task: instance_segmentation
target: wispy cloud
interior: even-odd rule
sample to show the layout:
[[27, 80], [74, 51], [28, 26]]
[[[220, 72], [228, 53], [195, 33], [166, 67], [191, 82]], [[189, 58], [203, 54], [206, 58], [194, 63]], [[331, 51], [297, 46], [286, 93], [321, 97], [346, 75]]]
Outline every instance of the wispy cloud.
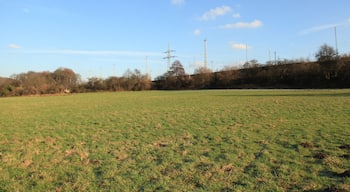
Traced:
[[22, 12], [26, 14], [36, 14], [38, 13], [48, 15], [66, 16], [70, 16], [71, 15], [67, 12], [61, 9], [55, 8], [57, 7], [49, 6], [37, 5], [33, 4], [29, 4], [22, 7]]
[[348, 18], [347, 21], [339, 22], [340, 23], [326, 24], [320, 25], [311, 27], [303, 30], [299, 32], [299, 35], [306, 35], [318, 32], [325, 30], [328, 30], [335, 27], [340, 26], [345, 26], [350, 24], [350, 18]]
[[13, 49], [18, 49], [23, 48], [19, 45], [15, 44], [10, 44], [9, 43], [8, 48]]
[[26, 8], [23, 8], [23, 12], [26, 13], [30, 13], [30, 9]]
[[241, 17], [240, 13], [236, 13], [231, 16], [234, 18], [240, 18]]
[[171, 3], [174, 5], [181, 5], [185, 3], [185, 0], [171, 0]]
[[255, 20], [251, 22], [240, 22], [229, 24], [224, 25], [219, 28], [225, 29], [242, 28], [257, 28], [263, 26], [263, 23], [259, 20]]
[[299, 34], [302, 35], [306, 35], [317, 32], [333, 28], [337, 26], [339, 24], [324, 24], [326, 25], [321, 25], [312, 27], [301, 31]]
[[232, 8], [228, 6], [220, 6], [222, 7], [217, 7], [206, 12], [198, 19], [203, 20], [215, 20], [217, 17], [222, 16], [228, 13], [232, 10]]
[[230, 45], [232, 49], [244, 50], [249, 49], [252, 47], [247, 45], [247, 44], [232, 42], [230, 42]]
[[145, 56], [158, 56], [162, 55], [162, 53], [154, 52], [134, 51], [124, 51], [104, 50], [76, 50], [66, 49], [63, 49], [59, 50], [36, 50], [28, 51], [32, 53], [45, 54], [57, 54], [76, 55], [81, 55], [100, 56], [128, 56], [132, 57]]
[[201, 30], [199, 29], [195, 29], [193, 33], [196, 37], [197, 36], [201, 34]]

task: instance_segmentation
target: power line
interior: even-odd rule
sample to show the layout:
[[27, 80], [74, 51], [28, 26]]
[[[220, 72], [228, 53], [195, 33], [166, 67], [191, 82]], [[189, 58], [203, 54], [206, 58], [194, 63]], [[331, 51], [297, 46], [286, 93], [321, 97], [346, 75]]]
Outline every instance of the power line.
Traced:
[[171, 58], [175, 58], [177, 56], [173, 56], [171, 53], [175, 52], [175, 50], [171, 50], [170, 48], [170, 44], [168, 42], [168, 50], [163, 53], [166, 53], [166, 57], [163, 57], [163, 59], [167, 59], [168, 65], [168, 69], [170, 69], [171, 62]]

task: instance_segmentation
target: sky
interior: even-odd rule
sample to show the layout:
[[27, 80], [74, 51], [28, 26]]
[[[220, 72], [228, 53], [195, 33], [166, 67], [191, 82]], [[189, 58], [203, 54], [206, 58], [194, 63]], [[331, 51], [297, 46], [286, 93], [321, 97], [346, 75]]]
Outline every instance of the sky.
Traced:
[[186, 73], [192, 74], [196, 68], [204, 66], [204, 40], [206, 40], [206, 51], [208, 67], [214, 71], [220, 70], [227, 66], [241, 66], [245, 61], [255, 59], [261, 64], [274, 59], [274, 55], [281, 59], [297, 59], [302, 58], [314, 60], [316, 51], [325, 43], [335, 48], [337, 46], [340, 54], [350, 54], [350, 0], [321, 1], [317, 0], [160, 0], [123, 0], [0, 0], [0, 76], [5, 77], [29, 71], [53, 71], [60, 67], [69, 68], [81, 75], [83, 81], [90, 77], [96, 77], [107, 78], [111, 76], [121, 76], [128, 70], [139, 69], [143, 74], [148, 73], [154, 78], [166, 72], [168, 65], [166, 52], [170, 45], [171, 56], [175, 56], [171, 61], [179, 60], [184, 66]]

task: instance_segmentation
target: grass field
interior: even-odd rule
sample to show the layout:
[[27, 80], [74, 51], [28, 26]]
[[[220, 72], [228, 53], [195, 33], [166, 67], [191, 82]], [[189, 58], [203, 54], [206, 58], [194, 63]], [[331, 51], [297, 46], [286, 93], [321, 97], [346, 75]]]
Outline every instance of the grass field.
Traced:
[[81, 94], [62, 96], [15, 97], [0, 99], [0, 191], [314, 191], [350, 191], [350, 90], [217, 90], [213, 91], [158, 91]]

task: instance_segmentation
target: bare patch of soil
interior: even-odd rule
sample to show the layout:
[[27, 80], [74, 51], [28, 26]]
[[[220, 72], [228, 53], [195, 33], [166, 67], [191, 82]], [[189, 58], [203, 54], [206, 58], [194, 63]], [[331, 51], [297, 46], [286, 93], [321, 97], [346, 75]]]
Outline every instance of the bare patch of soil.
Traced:
[[350, 170], [347, 170], [342, 173], [339, 173], [338, 176], [343, 177], [350, 177]]
[[324, 153], [320, 152], [318, 153], [316, 153], [313, 157], [317, 159], [323, 159], [327, 157], [328, 155]]
[[343, 149], [350, 150], [350, 144], [345, 144], [338, 147], [341, 149]]
[[350, 154], [345, 154], [341, 156], [342, 158], [347, 159], [349, 160], [350, 158]]
[[313, 148], [313, 144], [308, 142], [304, 142], [299, 144], [301, 145], [301, 146], [305, 148]]

